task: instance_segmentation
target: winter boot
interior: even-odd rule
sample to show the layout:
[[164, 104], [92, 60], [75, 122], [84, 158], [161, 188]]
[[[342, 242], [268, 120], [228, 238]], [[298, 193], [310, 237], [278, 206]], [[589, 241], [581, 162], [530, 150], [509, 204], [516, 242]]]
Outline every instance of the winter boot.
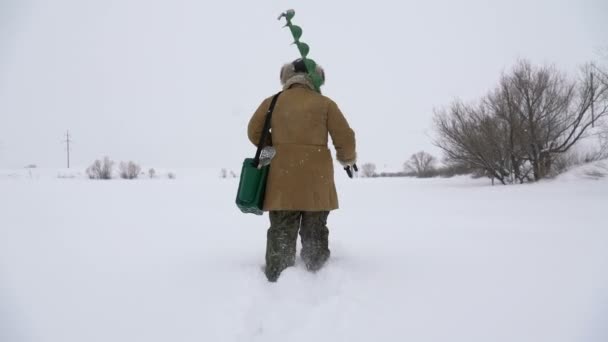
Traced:
[[266, 260], [265, 273], [269, 281], [274, 282], [277, 280], [283, 270], [294, 265], [295, 262], [297, 235], [300, 224], [301, 216], [301, 212], [283, 211], [271, 211], [269, 214], [271, 225], [267, 233]]
[[314, 272], [321, 269], [330, 256], [330, 251], [328, 247], [328, 237], [329, 231], [326, 224], [329, 213], [328, 211], [320, 211], [316, 212], [302, 212], [302, 221], [300, 229], [300, 235], [302, 243], [301, 257], [303, 260], [308, 270]]

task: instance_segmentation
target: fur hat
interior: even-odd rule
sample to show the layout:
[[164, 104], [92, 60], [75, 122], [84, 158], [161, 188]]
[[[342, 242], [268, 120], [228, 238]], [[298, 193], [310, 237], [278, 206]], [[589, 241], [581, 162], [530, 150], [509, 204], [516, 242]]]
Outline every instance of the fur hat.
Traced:
[[[290, 87], [295, 84], [301, 84], [306, 86], [315, 91], [315, 87], [307, 74], [306, 68], [301, 58], [296, 60], [290, 63], [284, 64], [281, 69], [280, 76], [281, 83], [284, 90]], [[324, 69], [320, 66], [316, 64], [316, 71], [321, 77], [323, 81], [322, 84], [324, 84], [325, 80], [325, 74]]]

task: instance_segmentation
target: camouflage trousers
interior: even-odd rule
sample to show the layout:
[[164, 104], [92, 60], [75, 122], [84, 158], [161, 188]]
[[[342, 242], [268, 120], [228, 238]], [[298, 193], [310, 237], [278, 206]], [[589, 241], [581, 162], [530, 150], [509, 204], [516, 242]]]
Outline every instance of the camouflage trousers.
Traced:
[[269, 215], [271, 225], [267, 233], [266, 260], [265, 273], [269, 281], [276, 281], [282, 271], [286, 268], [295, 265], [296, 249], [298, 230], [302, 242], [301, 257], [309, 271], [316, 271], [320, 269], [330, 256], [330, 251], [328, 247], [328, 237], [329, 231], [326, 225], [329, 211], [270, 211]]

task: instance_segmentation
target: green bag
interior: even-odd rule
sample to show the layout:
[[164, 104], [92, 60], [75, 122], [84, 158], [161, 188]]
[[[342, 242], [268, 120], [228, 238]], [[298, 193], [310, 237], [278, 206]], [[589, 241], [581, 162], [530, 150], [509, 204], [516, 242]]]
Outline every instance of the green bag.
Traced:
[[269, 134], [271, 116], [281, 91], [273, 97], [265, 119], [264, 127], [260, 139], [256, 153], [255, 158], [247, 158], [244, 160], [241, 172], [239, 185], [236, 198], [236, 206], [244, 213], [252, 213], [258, 215], [262, 215], [267, 176], [269, 171], [269, 165], [258, 167], [260, 159], [260, 155]]
[[259, 169], [255, 164], [253, 158], [246, 158], [243, 163], [238, 191], [236, 200], [236, 204], [243, 213], [252, 213], [258, 215], [263, 215], [263, 205], [265, 189], [269, 166], [265, 166]]

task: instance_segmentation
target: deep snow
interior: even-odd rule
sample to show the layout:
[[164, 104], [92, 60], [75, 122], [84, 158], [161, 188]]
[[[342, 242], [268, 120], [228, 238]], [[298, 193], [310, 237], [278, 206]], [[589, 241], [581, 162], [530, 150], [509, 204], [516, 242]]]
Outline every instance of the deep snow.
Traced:
[[331, 262], [317, 274], [307, 273], [301, 264], [284, 272], [276, 285], [266, 282], [262, 270], [267, 218], [240, 214], [233, 203], [237, 180], [218, 178], [215, 171], [194, 170], [177, 172], [177, 179], [91, 181], [79, 176], [73, 179], [56, 179], [57, 171], [34, 170], [32, 175], [22, 171], [0, 171], [0, 342], [268, 341], [457, 341], [469, 342], [532, 341], [608, 341], [608, 177], [595, 179], [578, 170], [558, 179], [530, 185], [489, 187], [488, 181], [464, 178], [419, 180], [415, 179], [346, 179], [345, 175], [337, 174], [341, 209], [329, 215]]

